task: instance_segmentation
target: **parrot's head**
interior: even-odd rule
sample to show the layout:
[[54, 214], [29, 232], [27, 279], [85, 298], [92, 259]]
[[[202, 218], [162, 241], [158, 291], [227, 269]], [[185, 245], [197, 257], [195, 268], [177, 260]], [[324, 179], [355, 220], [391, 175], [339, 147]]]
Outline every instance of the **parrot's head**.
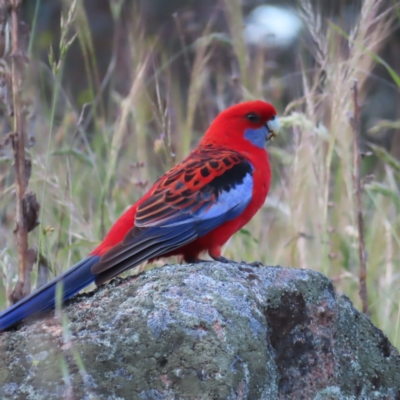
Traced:
[[215, 143], [228, 144], [232, 145], [232, 143], [247, 145], [250, 144], [259, 148], [264, 148], [265, 144], [279, 133], [280, 126], [275, 108], [269, 103], [259, 100], [242, 103], [232, 106], [220, 113], [213, 122], [205, 135], [204, 139]]

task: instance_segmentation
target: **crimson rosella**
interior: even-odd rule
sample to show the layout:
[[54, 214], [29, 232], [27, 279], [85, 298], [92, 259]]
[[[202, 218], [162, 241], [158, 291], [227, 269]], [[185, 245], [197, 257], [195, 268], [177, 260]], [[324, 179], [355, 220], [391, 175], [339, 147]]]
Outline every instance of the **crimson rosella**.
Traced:
[[207, 250], [212, 259], [224, 262], [230, 261], [221, 256], [221, 248], [233, 234], [245, 225], [263, 205], [270, 186], [271, 170], [265, 146], [267, 141], [278, 133], [279, 125], [275, 109], [271, 104], [261, 101], [251, 101], [235, 105], [220, 113], [210, 126], [201, 141], [189, 156], [159, 179], [144, 196], [128, 209], [116, 222], [100, 245], [87, 257], [65, 272], [0, 314], [0, 330], [6, 330], [29, 316], [54, 307], [57, 284], [62, 283], [63, 301], [69, 298], [91, 283], [102, 284], [117, 275], [146, 261], [179, 254], [188, 263], [199, 261], [199, 255]]

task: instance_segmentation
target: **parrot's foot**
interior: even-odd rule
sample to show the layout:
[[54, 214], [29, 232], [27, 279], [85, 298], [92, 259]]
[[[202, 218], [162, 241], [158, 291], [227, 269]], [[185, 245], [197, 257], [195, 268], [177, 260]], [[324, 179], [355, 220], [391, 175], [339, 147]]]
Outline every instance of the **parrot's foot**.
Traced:
[[255, 261], [253, 262], [249, 262], [251, 263], [242, 262], [250, 266], [255, 267], [262, 267], [265, 265], [261, 262], [259, 261]]
[[249, 263], [245, 261], [238, 262], [238, 261], [231, 260], [228, 258], [222, 256], [216, 257], [211, 256], [211, 257], [213, 260], [221, 262], [225, 264], [231, 264], [242, 265], [244, 264], [249, 265], [252, 267], [262, 267], [265, 265], [260, 261], [254, 261], [250, 263]]
[[242, 263], [235, 261], [229, 259], [222, 256], [216, 257], [211, 256], [212, 260], [207, 260], [198, 258], [196, 259], [187, 259], [186, 262], [189, 263], [193, 264], [204, 263], [208, 263], [216, 261], [223, 263], [240, 264]]
[[240, 264], [240, 263], [236, 262], [238, 261], [231, 260], [222, 256], [216, 256], [210, 255], [213, 260], [223, 263]]
[[222, 263], [229, 263], [234, 264], [241, 265], [245, 264], [254, 267], [262, 267], [263, 265], [264, 264], [259, 261], [256, 261], [249, 263], [245, 261], [238, 262], [233, 260], [231, 260], [222, 256], [216, 257], [210, 256], [214, 259], [212, 260], [218, 261]]
[[205, 263], [214, 262], [211, 260], [207, 260], [196, 258], [198, 259], [190, 259], [186, 260], [186, 262], [192, 264]]
[[256, 261], [248, 263], [249, 262], [243, 261], [240, 262], [232, 260], [222, 256], [214, 256], [210, 255], [213, 260], [194, 259], [188, 260], [186, 261], [189, 263], [197, 264], [198, 263], [207, 263], [215, 261], [223, 263], [241, 265], [245, 264], [254, 267], [261, 267], [264, 265], [260, 261]]

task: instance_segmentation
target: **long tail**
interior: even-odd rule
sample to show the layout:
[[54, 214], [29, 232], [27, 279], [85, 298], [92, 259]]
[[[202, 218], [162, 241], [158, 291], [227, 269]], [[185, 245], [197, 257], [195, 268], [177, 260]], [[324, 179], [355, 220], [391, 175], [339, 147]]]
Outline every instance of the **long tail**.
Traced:
[[22, 320], [35, 314], [49, 309], [54, 308], [56, 300], [56, 290], [57, 284], [62, 282], [63, 301], [71, 297], [85, 287], [94, 281], [97, 276], [91, 273], [91, 267], [101, 259], [97, 256], [89, 256], [78, 263], [61, 275], [20, 301], [0, 314], [0, 332], [10, 328]]

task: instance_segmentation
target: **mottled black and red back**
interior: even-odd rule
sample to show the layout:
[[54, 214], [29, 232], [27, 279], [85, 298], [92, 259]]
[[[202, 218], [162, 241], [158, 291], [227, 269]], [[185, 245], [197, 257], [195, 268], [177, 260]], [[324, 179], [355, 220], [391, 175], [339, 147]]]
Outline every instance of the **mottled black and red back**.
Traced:
[[218, 201], [220, 195], [225, 192], [227, 193], [238, 185], [242, 183], [247, 175], [251, 176], [253, 168], [248, 160], [238, 153], [233, 151], [210, 148], [205, 148], [200, 145], [192, 152], [191, 156], [175, 167], [158, 181], [155, 189], [151, 196], [138, 206], [135, 221], [135, 226], [150, 226], [159, 225], [175, 216], [187, 212], [193, 213], [206, 210]]

